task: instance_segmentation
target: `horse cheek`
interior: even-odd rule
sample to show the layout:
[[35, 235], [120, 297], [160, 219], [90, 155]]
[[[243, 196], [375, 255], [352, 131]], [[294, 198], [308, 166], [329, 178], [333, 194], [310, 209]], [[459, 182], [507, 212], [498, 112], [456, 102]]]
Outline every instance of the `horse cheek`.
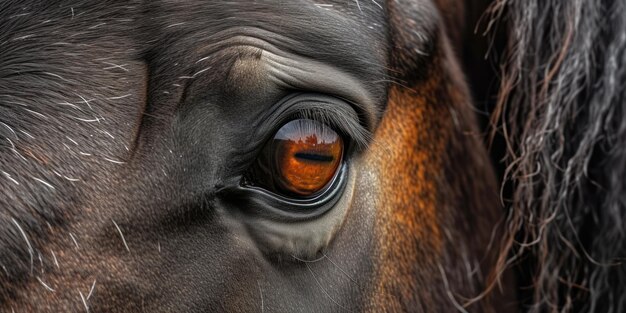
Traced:
[[387, 110], [376, 133], [370, 150], [366, 158], [368, 163], [378, 170], [377, 176], [379, 180], [376, 208], [375, 227], [377, 270], [372, 301], [373, 307], [388, 306], [391, 311], [399, 311], [416, 308], [412, 305], [419, 303], [426, 304], [433, 302], [425, 295], [420, 295], [416, 282], [433, 281], [428, 276], [437, 271], [435, 261], [441, 250], [441, 233], [437, 212], [437, 178], [442, 175], [441, 156], [444, 152], [448, 135], [445, 131], [449, 118], [440, 105], [433, 103], [436, 89], [439, 84], [439, 77], [432, 77], [428, 80], [415, 84], [411, 89], [395, 85], [389, 90]]

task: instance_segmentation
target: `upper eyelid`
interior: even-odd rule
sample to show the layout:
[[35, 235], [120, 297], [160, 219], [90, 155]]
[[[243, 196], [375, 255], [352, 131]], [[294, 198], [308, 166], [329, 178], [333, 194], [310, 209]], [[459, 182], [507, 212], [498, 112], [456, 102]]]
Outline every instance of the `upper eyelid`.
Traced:
[[307, 108], [300, 110], [299, 115], [302, 118], [308, 118], [327, 125], [342, 134], [348, 135], [350, 140], [356, 144], [361, 149], [365, 149], [371, 140], [371, 133], [362, 125], [358, 125], [361, 127], [353, 127], [357, 125], [346, 121], [344, 117], [339, 115], [335, 112], [331, 112], [328, 110], [322, 109], [318, 110]]
[[348, 136], [358, 149], [365, 149], [371, 140], [371, 133], [360, 119], [354, 107], [347, 102], [339, 98], [328, 95], [313, 93], [297, 93], [286, 98], [280, 101], [276, 104], [274, 109], [269, 111], [264, 123], [272, 128], [271, 135], [284, 124], [295, 117], [312, 119], [330, 126], [340, 133]]

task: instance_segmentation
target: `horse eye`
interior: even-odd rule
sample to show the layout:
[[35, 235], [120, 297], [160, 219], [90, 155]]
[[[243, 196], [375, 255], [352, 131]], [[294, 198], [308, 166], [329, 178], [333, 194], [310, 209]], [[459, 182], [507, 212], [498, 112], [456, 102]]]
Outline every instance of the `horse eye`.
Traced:
[[322, 123], [309, 119], [296, 119], [285, 124], [279, 129], [271, 140], [266, 143], [250, 170], [250, 177], [253, 184], [275, 193], [290, 197], [306, 198], [314, 196], [324, 190], [334, 178], [339, 168], [343, 156], [344, 144], [341, 136], [328, 126]]

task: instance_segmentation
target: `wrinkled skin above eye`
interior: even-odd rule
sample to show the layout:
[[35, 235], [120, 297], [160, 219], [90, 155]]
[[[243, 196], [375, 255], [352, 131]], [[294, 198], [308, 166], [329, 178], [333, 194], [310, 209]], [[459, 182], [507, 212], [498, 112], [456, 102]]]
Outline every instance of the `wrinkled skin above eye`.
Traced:
[[335, 175], [342, 160], [344, 145], [342, 138], [328, 126], [313, 120], [305, 119], [297, 119], [289, 122], [282, 126], [273, 137], [265, 146], [251, 170], [252, 179], [260, 186], [277, 193], [297, 197], [309, 197], [325, 188]]

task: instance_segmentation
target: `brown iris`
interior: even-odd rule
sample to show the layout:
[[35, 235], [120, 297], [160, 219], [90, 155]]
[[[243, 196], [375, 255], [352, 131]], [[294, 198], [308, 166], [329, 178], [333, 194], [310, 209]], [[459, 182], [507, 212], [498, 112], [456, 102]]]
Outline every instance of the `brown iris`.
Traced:
[[261, 154], [257, 159], [251, 171], [255, 183], [271, 191], [290, 196], [308, 197], [314, 195], [328, 185], [335, 175], [341, 162], [343, 151], [343, 141], [339, 135], [328, 126], [310, 119], [297, 119], [289, 122], [282, 126], [265, 146]]

